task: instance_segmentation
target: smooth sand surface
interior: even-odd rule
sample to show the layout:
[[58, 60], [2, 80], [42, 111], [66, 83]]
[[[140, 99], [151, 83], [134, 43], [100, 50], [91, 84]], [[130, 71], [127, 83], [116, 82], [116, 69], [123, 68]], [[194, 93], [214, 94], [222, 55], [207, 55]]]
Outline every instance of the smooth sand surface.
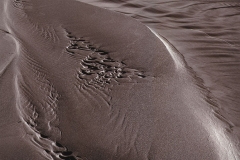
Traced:
[[165, 38], [136, 20], [117, 13], [72, 0], [34, 0], [18, 1], [3, 0], [1, 4], [0, 45], [1, 49], [0, 70], [0, 124], [1, 128], [0, 137], [0, 159], [7, 160], [14, 159], [23, 160], [28, 159], [107, 160], [173, 160], [177, 159], [186, 160], [239, 160], [239, 149], [237, 135], [231, 133], [229, 122], [217, 112], [217, 105], [200, 79], [192, 69], [187, 64], [183, 57], [173, 45]]

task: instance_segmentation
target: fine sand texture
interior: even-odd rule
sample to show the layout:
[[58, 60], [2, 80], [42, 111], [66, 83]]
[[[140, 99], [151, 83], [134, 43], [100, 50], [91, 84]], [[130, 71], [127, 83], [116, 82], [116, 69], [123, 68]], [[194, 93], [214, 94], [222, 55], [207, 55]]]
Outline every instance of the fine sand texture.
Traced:
[[231, 129], [234, 125], [218, 112], [218, 105], [195, 71], [189, 67], [184, 58], [174, 46], [165, 38], [152, 29], [133, 19], [124, 15], [72, 0], [1, 0], [0, 5], [0, 92], [0, 160], [126, 160], [240, 160], [239, 139], [239, 134], [233, 133]]

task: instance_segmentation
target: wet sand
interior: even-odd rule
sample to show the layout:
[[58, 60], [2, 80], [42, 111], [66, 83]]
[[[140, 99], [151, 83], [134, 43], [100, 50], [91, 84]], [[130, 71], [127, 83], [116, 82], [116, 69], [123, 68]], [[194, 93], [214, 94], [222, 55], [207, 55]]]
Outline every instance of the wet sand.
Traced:
[[[166, 38], [149, 27], [127, 16], [83, 3], [70, 0], [40, 0], [15, 1], [3, 0], [1, 6], [0, 32], [1, 36], [0, 83], [0, 126], [2, 131], [0, 135], [0, 159], [16, 159], [21, 160], [28, 159], [107, 160], [154, 160], [185, 159], [234, 160], [239, 159], [239, 133], [234, 130], [238, 124], [232, 121], [219, 110], [219, 105], [214, 96], [204, 82], [198, 71], [193, 68], [177, 48]], [[232, 119], [238, 119], [238, 113]]]

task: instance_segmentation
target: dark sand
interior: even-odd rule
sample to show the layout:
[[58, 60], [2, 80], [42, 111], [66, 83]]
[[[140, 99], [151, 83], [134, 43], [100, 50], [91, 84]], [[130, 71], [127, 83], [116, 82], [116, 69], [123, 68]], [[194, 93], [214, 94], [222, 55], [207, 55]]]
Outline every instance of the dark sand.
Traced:
[[[0, 7], [1, 15], [0, 24], [1, 46], [0, 73], [0, 160], [42, 160], [46, 159], [87, 160], [209, 160], [240, 160], [239, 139], [239, 133], [231, 129], [238, 126], [222, 115], [214, 98], [199, 76], [188, 64], [180, 52], [165, 38], [136, 20], [117, 13], [71, 0], [30, 0], [22, 1], [2, 0]], [[239, 119], [238, 114], [232, 119]]]

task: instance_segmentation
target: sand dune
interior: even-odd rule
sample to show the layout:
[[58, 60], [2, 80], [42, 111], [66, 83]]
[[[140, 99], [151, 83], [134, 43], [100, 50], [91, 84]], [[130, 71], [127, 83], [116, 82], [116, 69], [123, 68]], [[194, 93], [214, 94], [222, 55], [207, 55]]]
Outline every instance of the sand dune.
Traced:
[[3, 132], [0, 133], [0, 159], [54, 159], [105, 160], [109, 159], [120, 160], [201, 159], [232, 160], [239, 159], [238, 139], [230, 131], [226, 131], [232, 124], [217, 112], [217, 105], [210, 93], [196, 73], [190, 68], [181, 54], [166, 38], [158, 34], [152, 29], [129, 17], [83, 3], [70, 0], [36, 0], [18, 1], [3, 0], [1, 4], [1, 35], [0, 94], [1, 118], [0, 125]]

